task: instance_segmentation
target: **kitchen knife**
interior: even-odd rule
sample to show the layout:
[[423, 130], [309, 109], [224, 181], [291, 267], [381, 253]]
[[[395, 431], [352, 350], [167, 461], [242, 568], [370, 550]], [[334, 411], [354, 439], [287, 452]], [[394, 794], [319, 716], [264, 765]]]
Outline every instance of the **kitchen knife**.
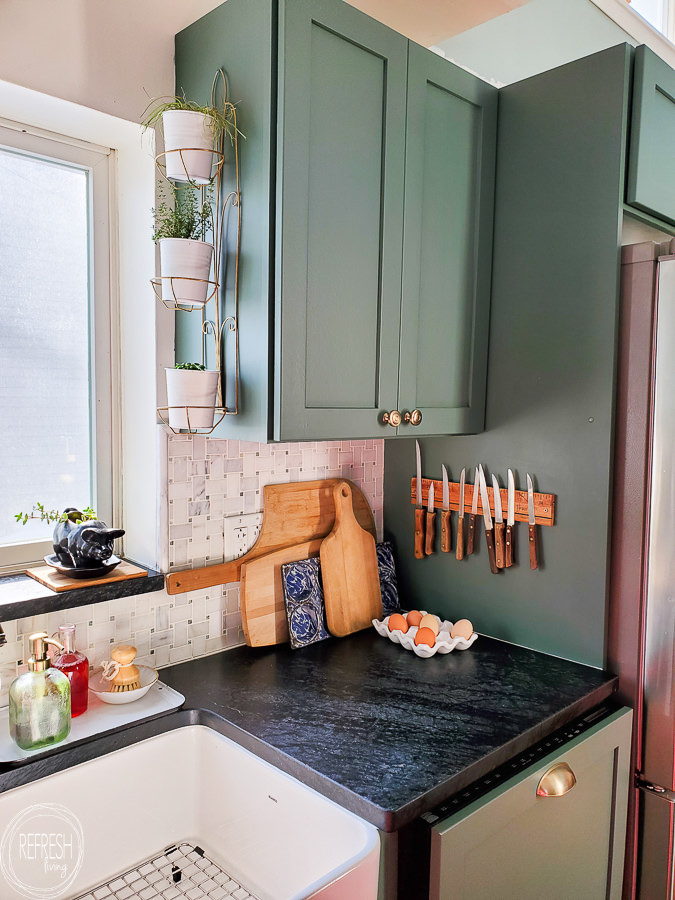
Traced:
[[415, 533], [414, 554], [415, 558], [420, 559], [424, 558], [424, 512], [422, 494], [421, 453], [419, 443], [416, 439], [416, 496], [415, 519]]
[[459, 498], [458, 515], [457, 536], [456, 559], [461, 561], [464, 557], [464, 514], [465, 492], [465, 468], [462, 468], [460, 477]]
[[515, 483], [512, 470], [508, 468], [507, 481], [507, 516], [505, 538], [505, 559], [504, 563], [505, 567], [511, 567], [513, 563], [513, 526], [515, 522]]
[[477, 516], [479, 492], [479, 479], [478, 468], [475, 469], [472, 504], [471, 514], [470, 517], [466, 551], [467, 555], [472, 554], [474, 549], [474, 543], [475, 527]]
[[500, 489], [496, 476], [492, 474], [493, 495], [493, 499], [495, 518], [494, 522], [495, 542], [495, 550], [496, 564], [499, 569], [505, 568], [505, 526], [503, 518]]
[[499, 573], [496, 563], [494, 541], [494, 533], [486, 484], [482, 466], [479, 466], [479, 477], [481, 500], [485, 527], [486, 539], [488, 550], [490, 569], [493, 574]]
[[538, 568], [536, 540], [536, 528], [534, 506], [533, 486], [531, 477], [527, 473], [528, 503], [528, 517], [530, 567], [533, 570]]
[[449, 496], [449, 481], [446, 466], [442, 465], [443, 486], [442, 495], [441, 530], [441, 548], [442, 552], [449, 553], [451, 550], [451, 526]]
[[425, 555], [431, 555], [434, 551], [435, 527], [435, 496], [434, 483], [431, 481], [428, 494], [428, 501], [426, 517], [425, 550]]

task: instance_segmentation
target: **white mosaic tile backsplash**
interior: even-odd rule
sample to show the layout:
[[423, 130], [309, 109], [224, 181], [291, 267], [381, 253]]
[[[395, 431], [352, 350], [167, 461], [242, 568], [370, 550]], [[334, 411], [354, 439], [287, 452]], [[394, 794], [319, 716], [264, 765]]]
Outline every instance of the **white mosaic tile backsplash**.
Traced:
[[[361, 487], [373, 510], [378, 536], [381, 540], [384, 449], [383, 440], [263, 444], [211, 439], [207, 436], [171, 435], [168, 446], [169, 569], [176, 570], [214, 564], [223, 560], [223, 518], [262, 510], [264, 484], [338, 477], [347, 477]], [[3, 624], [8, 644], [0, 650], [0, 706], [7, 705], [7, 688], [17, 673], [25, 668], [26, 636], [35, 631], [56, 632], [59, 625], [69, 621], [77, 625], [76, 643], [94, 665], [108, 658], [112, 644], [131, 643], [138, 648], [138, 662], [159, 668], [243, 644], [238, 583], [172, 596], [160, 591], [6, 623]]]

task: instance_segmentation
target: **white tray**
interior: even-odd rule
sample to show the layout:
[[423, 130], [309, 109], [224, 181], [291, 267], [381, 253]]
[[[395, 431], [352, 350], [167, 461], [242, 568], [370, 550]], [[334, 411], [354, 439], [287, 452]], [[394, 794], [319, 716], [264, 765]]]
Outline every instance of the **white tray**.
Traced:
[[[398, 643], [405, 649], [411, 651], [421, 658], [433, 657], [436, 653], [445, 654], [457, 649], [464, 650], [472, 646], [478, 636], [475, 631], [468, 640], [459, 637], [452, 639], [449, 635], [454, 624], [446, 620], [441, 620], [438, 616], [434, 616], [439, 624], [440, 630], [433, 648], [423, 644], [415, 646], [414, 639], [418, 630], [418, 626], [411, 626], [406, 633], [397, 630], [390, 632], [388, 628], [389, 615], [382, 620], [373, 619], [372, 624], [379, 635], [388, 638], [394, 643]], [[420, 610], [422, 615], [426, 615], [426, 611]]]
[[115, 705], [105, 704], [90, 690], [87, 711], [72, 720], [70, 733], [66, 739], [56, 744], [30, 751], [25, 751], [18, 747], [9, 735], [9, 707], [0, 708], [0, 763], [9, 763], [38, 757], [100, 733], [117, 730], [127, 725], [168, 712], [181, 706], [185, 699], [182, 694], [158, 681], [152, 687], [144, 697], [125, 705]]

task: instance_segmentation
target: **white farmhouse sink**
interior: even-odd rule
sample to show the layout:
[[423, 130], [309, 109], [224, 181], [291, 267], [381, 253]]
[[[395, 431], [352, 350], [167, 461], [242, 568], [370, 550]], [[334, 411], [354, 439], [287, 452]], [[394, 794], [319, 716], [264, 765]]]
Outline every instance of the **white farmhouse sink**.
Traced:
[[[166, 733], [0, 795], [0, 836], [4, 876], [11, 867], [20, 886], [3, 879], [2, 900], [26, 900], [26, 885], [43, 897], [77, 898], [161, 854], [168, 847], [187, 840], [203, 849], [207, 857], [259, 900], [287, 900], [312, 897], [327, 900], [376, 900], [380, 846], [377, 829], [205, 726], [190, 726]], [[43, 858], [30, 864], [17, 858], [32, 846], [18, 832], [58, 831], [43, 804], [59, 804], [82, 827], [83, 853], [75, 843], [75, 856], [83, 861], [75, 878], [73, 865], [64, 873], [71, 882], [65, 892], [49, 890], [55, 884], [53, 872], [46, 872], [41, 888], [39, 882]]]

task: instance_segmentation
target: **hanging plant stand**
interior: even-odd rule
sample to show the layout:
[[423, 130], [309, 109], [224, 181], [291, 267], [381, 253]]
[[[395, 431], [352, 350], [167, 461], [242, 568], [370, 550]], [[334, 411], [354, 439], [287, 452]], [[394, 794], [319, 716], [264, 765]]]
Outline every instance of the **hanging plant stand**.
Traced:
[[[163, 424], [167, 426], [174, 434], [211, 434], [224, 418], [229, 411], [226, 407], [204, 407], [190, 406], [180, 407], [173, 406], [157, 408], [157, 412]], [[200, 426], [191, 421], [191, 413], [193, 420], [206, 410], [213, 413], [213, 424], [209, 426]], [[170, 424], [172, 414], [185, 417], [186, 427], [175, 427]]]

